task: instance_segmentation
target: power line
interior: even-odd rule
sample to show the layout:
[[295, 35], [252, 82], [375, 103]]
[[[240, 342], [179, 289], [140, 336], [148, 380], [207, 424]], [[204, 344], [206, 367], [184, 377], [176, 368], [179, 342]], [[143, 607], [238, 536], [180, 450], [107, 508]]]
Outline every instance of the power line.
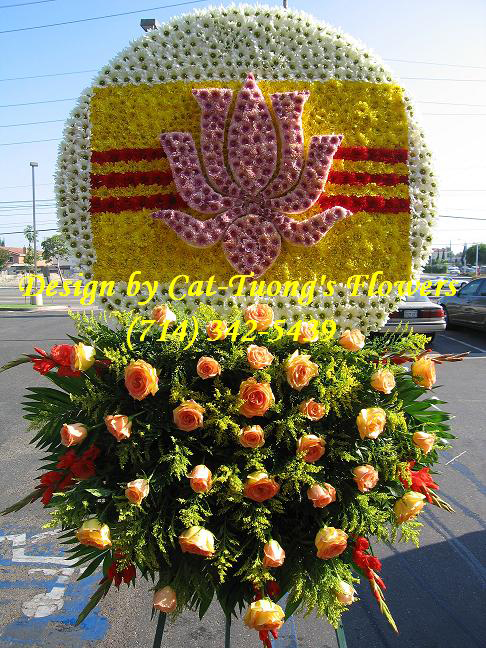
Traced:
[[417, 64], [421, 64], [438, 66], [453, 67], [457, 67], [471, 69], [485, 69], [486, 71], [486, 66], [474, 66], [468, 65], [433, 62], [416, 61], [399, 59], [386, 58], [385, 60], [395, 62], [399, 62]]
[[0, 128], [8, 128], [15, 127], [32, 125], [45, 124], [52, 123], [63, 122], [66, 120], [64, 119], [54, 119], [56, 120], [51, 120], [39, 121], [20, 123], [12, 124], [8, 124], [4, 125], [0, 124]]
[[423, 115], [432, 116], [486, 116], [486, 113], [429, 113], [425, 112], [421, 114]]
[[486, 83], [486, 79], [459, 79], [443, 78], [417, 77], [401, 77], [401, 79], [406, 80], [420, 80], [435, 81], [458, 82], [481, 82]]
[[[10, 201], [0, 201], [0, 204], [19, 203], [30, 203], [33, 201], [29, 200], [12, 200]], [[48, 199], [38, 199], [38, 202], [51, 202], [55, 199], [50, 198]]]
[[30, 5], [41, 4], [55, 1], [57, 0], [34, 0], [32, 1], [26, 2], [13, 4], [5, 5], [0, 5], [0, 9], [4, 9], [9, 8], [18, 7]]
[[87, 73], [93, 73], [98, 70], [92, 69], [91, 70], [71, 71], [67, 72], [53, 73], [36, 75], [26, 76], [17, 77], [5, 78], [0, 79], [0, 82], [12, 81], [33, 79], [51, 77], [80, 74]]
[[54, 27], [61, 26], [105, 19], [148, 12], [163, 9], [195, 4], [207, 1], [205, 0], [190, 0], [190, 1], [179, 3], [141, 9], [137, 10], [106, 15], [79, 19], [49, 24], [4, 30], [0, 30], [0, 34], [10, 33]]
[[457, 216], [447, 215], [439, 215], [440, 218], [458, 219], [463, 220], [475, 220], [480, 221], [486, 223], [486, 218], [470, 217]]
[[[0, 232], [0, 235], [17, 234], [22, 234], [25, 232], [22, 230], [20, 231]], [[57, 228], [49, 228], [47, 229], [39, 229], [36, 231], [41, 232], [54, 231], [58, 231]]]
[[477, 107], [486, 107], [486, 104], [479, 104], [457, 103], [447, 102], [425, 101], [419, 101], [415, 103], [426, 104], [448, 105], [460, 106]]
[[5, 108], [21, 106], [51, 103], [69, 101], [73, 101], [79, 98], [77, 97], [73, 98], [68, 98], [49, 100], [45, 100], [29, 102], [20, 103], [12, 104], [0, 105], [0, 108]]
[[44, 139], [25, 141], [12, 142], [4, 143], [0, 143], [0, 146], [5, 146], [16, 145], [27, 144], [45, 142], [56, 141], [60, 141], [61, 138], [47, 138], [49, 139]]
[[[8, 186], [0, 187], [0, 190], [4, 190], [16, 188], [26, 188], [31, 187], [31, 184], [27, 185], [20, 185]], [[51, 186], [55, 183], [36, 183], [36, 186]]]

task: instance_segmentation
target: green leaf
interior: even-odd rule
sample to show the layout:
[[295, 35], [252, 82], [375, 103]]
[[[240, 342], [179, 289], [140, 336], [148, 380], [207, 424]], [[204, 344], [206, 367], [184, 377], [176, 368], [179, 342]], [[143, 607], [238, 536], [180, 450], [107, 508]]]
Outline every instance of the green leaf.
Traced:
[[97, 556], [97, 558], [91, 562], [89, 566], [85, 569], [77, 579], [78, 581], [91, 575], [98, 567], [104, 559], [105, 557], [105, 553], [104, 551], [101, 555]]
[[88, 615], [107, 593], [109, 590], [111, 585], [111, 581], [108, 581], [101, 584], [100, 586], [91, 597], [87, 604], [81, 612], [78, 617], [74, 626], [78, 626]]
[[114, 492], [110, 489], [104, 488], [86, 488], [85, 491], [91, 494], [96, 497], [107, 497], [111, 496]]
[[11, 361], [0, 367], [0, 373], [1, 373], [8, 370], [9, 369], [24, 363], [31, 362], [31, 358], [27, 356], [23, 356], [21, 357]]
[[289, 597], [289, 598], [286, 605], [285, 612], [285, 621], [287, 621], [293, 614], [297, 609], [301, 603], [303, 599], [299, 599], [295, 600]]

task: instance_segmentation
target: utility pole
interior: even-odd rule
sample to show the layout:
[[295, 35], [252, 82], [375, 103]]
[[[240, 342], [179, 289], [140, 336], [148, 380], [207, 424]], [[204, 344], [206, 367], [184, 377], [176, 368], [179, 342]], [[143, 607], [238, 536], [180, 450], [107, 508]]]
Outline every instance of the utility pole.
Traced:
[[[35, 187], [35, 168], [38, 167], [38, 163], [31, 161], [30, 164], [32, 171], [32, 203], [33, 225], [33, 242], [34, 264], [35, 288], [35, 292], [37, 292], [37, 240], [36, 217], [36, 210]], [[42, 305], [42, 295], [34, 295], [30, 299], [30, 303], [38, 305]]]
[[479, 243], [476, 243], [476, 276], [478, 277], [480, 276], [479, 259]]
[[288, 0], [283, 0], [283, 8], [287, 9], [288, 7]]

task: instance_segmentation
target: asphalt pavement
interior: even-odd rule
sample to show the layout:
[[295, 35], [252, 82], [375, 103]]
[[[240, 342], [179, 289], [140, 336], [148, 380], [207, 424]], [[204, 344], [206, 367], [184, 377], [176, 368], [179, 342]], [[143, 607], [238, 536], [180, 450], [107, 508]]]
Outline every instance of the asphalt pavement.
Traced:
[[[437, 335], [433, 348], [442, 353], [471, 352], [464, 362], [443, 365], [438, 368], [438, 381], [441, 387], [434, 393], [448, 403], [444, 407], [454, 415], [453, 430], [458, 437], [451, 452], [444, 453], [439, 477], [440, 493], [457, 511], [454, 515], [428, 505], [420, 518], [424, 524], [421, 547], [376, 545], [375, 551], [383, 561], [382, 575], [387, 585], [387, 600], [401, 632], [397, 637], [381, 615], [365, 581], [358, 587], [360, 599], [343, 618], [348, 648], [483, 648], [486, 644], [486, 570], [484, 562], [486, 527], [484, 438], [485, 434], [484, 403], [486, 399], [486, 334], [458, 329]], [[67, 563], [52, 531], [42, 527], [47, 521], [46, 511], [37, 503], [0, 520], [0, 647], [35, 646], [46, 648], [151, 648], [156, 625], [150, 619], [151, 595], [146, 582], [138, 582], [136, 588], [121, 587], [118, 594], [114, 588], [95, 612], [76, 629], [73, 622], [100, 578], [99, 573], [77, 584], [78, 572]], [[11, 504], [31, 490], [39, 455], [28, 443], [31, 436], [22, 417], [20, 403], [25, 386], [41, 385], [45, 381], [26, 364], [0, 375], [0, 509]], [[72, 323], [64, 312], [42, 311], [21, 313], [0, 312], [0, 365], [38, 345], [47, 349], [55, 343], [66, 341], [66, 333], [73, 333]], [[201, 622], [195, 614], [186, 612], [173, 623], [168, 623], [162, 645], [174, 648], [221, 648], [224, 644], [224, 617], [214, 604]], [[273, 648], [336, 648], [338, 644], [334, 632], [324, 621], [297, 617], [287, 622]], [[232, 626], [232, 648], [258, 648], [257, 634], [246, 629], [238, 619]]]

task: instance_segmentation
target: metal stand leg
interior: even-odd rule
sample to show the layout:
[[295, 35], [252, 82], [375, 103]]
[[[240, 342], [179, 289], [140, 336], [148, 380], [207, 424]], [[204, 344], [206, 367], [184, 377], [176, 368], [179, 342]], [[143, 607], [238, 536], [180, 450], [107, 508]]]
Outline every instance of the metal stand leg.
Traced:
[[341, 648], [347, 648], [347, 644], [345, 635], [343, 627], [341, 622], [336, 630], [336, 635], [338, 643], [338, 647]]
[[153, 648], [161, 648], [162, 640], [166, 619], [166, 613], [160, 612], [158, 618], [155, 636], [153, 646]]
[[225, 632], [225, 648], [230, 648], [230, 644], [231, 624], [231, 617], [229, 614], [227, 617], [226, 615]]

